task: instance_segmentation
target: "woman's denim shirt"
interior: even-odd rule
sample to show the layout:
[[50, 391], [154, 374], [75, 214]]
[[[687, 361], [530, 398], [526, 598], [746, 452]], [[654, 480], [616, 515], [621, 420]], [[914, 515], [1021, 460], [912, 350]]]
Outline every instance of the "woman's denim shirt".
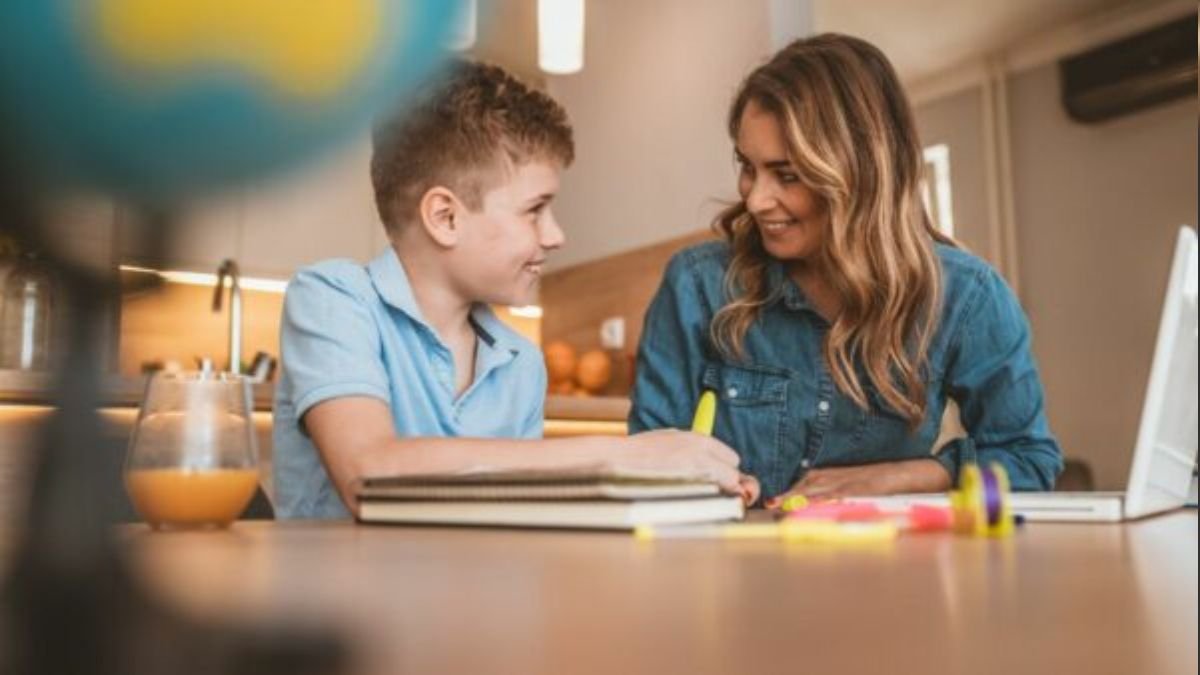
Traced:
[[[723, 282], [731, 254], [726, 242], [708, 242], [675, 254], [647, 313], [639, 349], [629, 426], [631, 433], [664, 427], [688, 429], [701, 391], [716, 390], [719, 398], [714, 435], [741, 454], [741, 470], [760, 479], [764, 499], [786, 491], [812, 468], [932, 457], [944, 466], [956, 484], [963, 464], [1001, 462], [1015, 490], [1050, 490], [1062, 466], [1060, 448], [1047, 427], [1043, 391], [1031, 349], [1029, 324], [1012, 291], [994, 270], [977, 257], [949, 246], [936, 247], [943, 269], [943, 305], [941, 319], [928, 355], [927, 415], [914, 433], [906, 420], [883, 405], [878, 392], [863, 378], [871, 410], [864, 410], [838, 391], [823, 358], [822, 344], [829, 326], [790, 279], [779, 260], [768, 266], [768, 282], [779, 291], [745, 335], [745, 359], [737, 361], [721, 357], [711, 341], [709, 329], [714, 314], [727, 300]], [[957, 402], [967, 437], [933, 449], [948, 398]]]

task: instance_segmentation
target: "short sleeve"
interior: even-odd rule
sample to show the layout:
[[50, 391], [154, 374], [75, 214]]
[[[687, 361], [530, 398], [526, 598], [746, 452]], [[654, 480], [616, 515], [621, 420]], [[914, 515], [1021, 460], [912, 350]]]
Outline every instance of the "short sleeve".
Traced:
[[285, 296], [281, 330], [281, 352], [286, 384], [298, 420], [315, 404], [334, 398], [357, 395], [377, 398], [390, 403], [388, 381], [382, 360], [379, 328], [361, 287], [370, 283], [364, 276], [361, 285], [346, 277], [309, 269], [299, 273], [289, 285]]

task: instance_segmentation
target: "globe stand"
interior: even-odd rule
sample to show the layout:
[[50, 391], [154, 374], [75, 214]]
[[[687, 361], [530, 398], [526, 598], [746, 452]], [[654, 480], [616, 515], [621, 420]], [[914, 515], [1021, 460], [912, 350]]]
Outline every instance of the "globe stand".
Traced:
[[[116, 282], [60, 260], [54, 260], [70, 309], [66, 323], [68, 351], [55, 379], [55, 410], [40, 430], [30, 502], [23, 527], [17, 531], [4, 578], [0, 580], [0, 674], [138, 674], [241, 673], [294, 675], [344, 672], [350, 663], [345, 642], [325, 632], [200, 620], [186, 615], [156, 598], [134, 575], [113, 526], [118, 522], [122, 487], [119, 458], [124, 450], [112, 436], [104, 433], [96, 410], [99, 402], [101, 326], [116, 292]], [[18, 185], [18, 172], [0, 170], [0, 224], [24, 244], [41, 244], [39, 222], [32, 197]], [[151, 250], [161, 254], [169, 233], [167, 218], [160, 211], [152, 233]]]

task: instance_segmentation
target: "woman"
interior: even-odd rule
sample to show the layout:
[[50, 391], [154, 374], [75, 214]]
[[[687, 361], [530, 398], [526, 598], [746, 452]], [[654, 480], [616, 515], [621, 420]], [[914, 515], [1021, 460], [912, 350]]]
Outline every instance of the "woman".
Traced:
[[[1046, 423], [1041, 384], [1031, 352], [1028, 323], [1013, 293], [994, 270], [934, 229], [921, 200], [922, 153], [909, 106], [893, 68], [881, 52], [861, 39], [838, 35], [822, 35], [793, 42], [748, 76], [736, 95], [727, 120], [739, 167], [739, 200], [718, 216], [715, 226], [725, 241], [702, 244], [676, 254], [648, 311], [639, 351], [630, 432], [663, 427], [686, 427], [701, 391], [712, 388], [720, 396], [714, 434], [740, 452], [743, 471], [758, 477], [768, 507], [788, 493], [827, 497], [947, 490], [965, 463], [997, 461], [1006, 467], [1015, 490], [1050, 490], [1061, 467], [1061, 452]], [[933, 448], [948, 399], [957, 402], [967, 437]]]

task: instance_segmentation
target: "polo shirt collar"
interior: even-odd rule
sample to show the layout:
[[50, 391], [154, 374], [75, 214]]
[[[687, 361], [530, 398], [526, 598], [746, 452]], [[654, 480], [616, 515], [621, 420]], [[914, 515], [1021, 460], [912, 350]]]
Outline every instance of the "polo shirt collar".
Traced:
[[379, 297], [388, 305], [399, 310], [421, 324], [427, 325], [414, 296], [407, 274], [393, 246], [389, 246], [368, 264], [368, 273]]
[[[393, 246], [388, 246], [378, 256], [368, 263], [368, 272], [377, 293], [386, 304], [404, 313], [436, 337], [436, 332], [425, 320], [413, 293], [406, 271]], [[484, 360], [490, 365], [510, 360], [519, 349], [510, 339], [506, 327], [486, 304], [477, 303], [471, 310], [469, 319], [483, 346], [493, 354]]]

